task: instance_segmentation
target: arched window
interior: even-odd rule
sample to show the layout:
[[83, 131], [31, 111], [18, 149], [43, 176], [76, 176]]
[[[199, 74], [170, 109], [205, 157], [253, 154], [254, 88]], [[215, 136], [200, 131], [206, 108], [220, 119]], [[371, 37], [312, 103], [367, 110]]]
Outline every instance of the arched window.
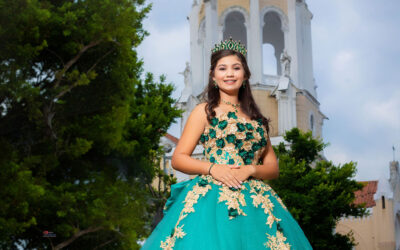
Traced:
[[[284, 34], [281, 28], [282, 24], [281, 20], [278, 14], [274, 11], [270, 11], [265, 14], [263, 18], [264, 22], [262, 32], [263, 54], [263, 70], [268, 68], [268, 71], [264, 71], [264, 74], [282, 75], [282, 73], [280, 61], [280, 57], [284, 49]], [[265, 44], [269, 44], [274, 50], [274, 54], [272, 56], [270, 52], [272, 50]], [[264, 57], [265, 54], [269, 57]], [[274, 68], [276, 70], [269, 70]]]
[[263, 74], [268, 75], [277, 75], [277, 62], [275, 58], [275, 50], [273, 46], [270, 44], [266, 43], [262, 45], [262, 50], [263, 66]]
[[310, 116], [310, 130], [313, 131], [314, 131], [314, 116], [312, 113]]
[[247, 48], [247, 33], [245, 23], [245, 18], [241, 12], [237, 11], [232, 11], [226, 16], [224, 24], [223, 35], [223, 40], [229, 39], [231, 36], [233, 40], [240, 40], [242, 44], [244, 44]]

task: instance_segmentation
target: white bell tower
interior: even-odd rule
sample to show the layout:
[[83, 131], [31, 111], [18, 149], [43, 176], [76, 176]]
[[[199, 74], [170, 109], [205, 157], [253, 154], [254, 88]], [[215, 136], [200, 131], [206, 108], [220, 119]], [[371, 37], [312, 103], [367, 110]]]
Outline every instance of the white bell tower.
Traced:
[[323, 120], [328, 118], [319, 109], [319, 105], [313, 71], [311, 32], [311, 24], [312, 14], [304, 0], [194, 0], [189, 18], [190, 26], [190, 42], [191, 54], [190, 61], [185, 70], [185, 88], [179, 100], [180, 107], [186, 110], [181, 125], [181, 132], [188, 116], [195, 105], [199, 103], [198, 98], [208, 82], [208, 75], [211, 51], [215, 44], [230, 37], [245, 44], [248, 51], [247, 58], [252, 75], [250, 81], [254, 97], [264, 116], [271, 118], [271, 139], [273, 144], [280, 142], [285, 131], [295, 127], [304, 131], [311, 130], [315, 137], [322, 137]]

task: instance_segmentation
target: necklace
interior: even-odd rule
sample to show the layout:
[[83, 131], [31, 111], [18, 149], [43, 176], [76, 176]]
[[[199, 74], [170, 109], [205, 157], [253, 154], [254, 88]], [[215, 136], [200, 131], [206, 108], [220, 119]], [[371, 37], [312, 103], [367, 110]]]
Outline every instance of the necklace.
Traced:
[[228, 101], [225, 101], [221, 99], [225, 104], [232, 105], [235, 111], [235, 113], [238, 113], [237, 107], [240, 107], [240, 103], [236, 104], [234, 104]]

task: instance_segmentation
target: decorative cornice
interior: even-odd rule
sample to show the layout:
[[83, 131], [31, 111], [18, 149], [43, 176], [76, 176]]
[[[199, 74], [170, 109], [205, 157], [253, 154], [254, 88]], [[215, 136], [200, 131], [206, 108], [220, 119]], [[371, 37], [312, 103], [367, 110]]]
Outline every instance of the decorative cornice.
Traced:
[[266, 6], [261, 10], [260, 15], [260, 21], [262, 28], [265, 24], [264, 19], [265, 14], [266, 14], [269, 12], [274, 12], [278, 14], [281, 20], [281, 29], [283, 32], [287, 32], [289, 29], [289, 23], [288, 18], [284, 12], [279, 8], [275, 6]]
[[317, 99], [308, 92], [309, 91], [305, 89], [301, 89], [299, 92], [301, 93], [309, 99], [312, 103], [318, 107], [319, 107], [320, 104]]
[[246, 28], [248, 28], [249, 18], [249, 14], [247, 10], [241, 6], [236, 6], [230, 6], [223, 11], [219, 17], [219, 22], [217, 23], [221, 26], [224, 26], [225, 20], [229, 13], [236, 11], [242, 13], [245, 19], [245, 20], [244, 24]]

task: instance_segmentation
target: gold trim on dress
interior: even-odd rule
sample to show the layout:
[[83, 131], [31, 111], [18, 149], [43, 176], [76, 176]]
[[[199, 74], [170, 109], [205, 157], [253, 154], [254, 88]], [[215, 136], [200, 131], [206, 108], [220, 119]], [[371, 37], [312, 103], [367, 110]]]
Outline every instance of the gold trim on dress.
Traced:
[[264, 245], [272, 250], [290, 250], [290, 244], [285, 242], [287, 238], [285, 237], [284, 236], [282, 232], [278, 231], [277, 232], [276, 236], [272, 236], [268, 234], [267, 233], [268, 239], [268, 240]]
[[[250, 197], [253, 198], [253, 206], [258, 207], [261, 203], [261, 207], [264, 208], [264, 213], [268, 215], [266, 223], [271, 229], [275, 221], [277, 223], [277, 227], [276, 236], [272, 236], [267, 233], [268, 241], [263, 244], [273, 250], [290, 250], [290, 244], [285, 242], [286, 238], [281, 230], [279, 223], [281, 220], [273, 215], [273, 210], [274, 206], [270, 199], [270, 195], [263, 193], [269, 192], [282, 206], [283, 203], [270, 186], [259, 180], [250, 180], [250, 193], [255, 193]], [[282, 207], [287, 210], [285, 206]]]
[[[239, 205], [246, 206], [245, 198], [243, 193], [241, 193], [241, 191], [237, 189], [232, 189], [226, 186], [222, 186], [219, 190], [220, 190], [218, 202], [221, 202], [226, 201], [225, 205], [226, 204], [228, 209], [228, 213], [229, 219], [232, 219], [239, 215], [247, 216], [240, 207], [241, 206]], [[242, 184], [242, 189], [246, 189], [247, 188], [243, 185]]]
[[192, 190], [188, 192], [183, 203], [185, 203], [184, 207], [181, 212], [178, 220], [170, 236], [167, 237], [165, 241], [161, 241], [160, 247], [165, 250], [172, 250], [175, 244], [176, 238], [182, 238], [187, 234], [183, 230], [184, 223], [179, 227], [180, 222], [190, 213], [195, 212], [193, 207], [197, 202], [200, 196], [205, 196], [208, 191], [212, 188], [210, 184], [205, 184], [204, 179], [200, 178], [200, 181], [194, 185]]

